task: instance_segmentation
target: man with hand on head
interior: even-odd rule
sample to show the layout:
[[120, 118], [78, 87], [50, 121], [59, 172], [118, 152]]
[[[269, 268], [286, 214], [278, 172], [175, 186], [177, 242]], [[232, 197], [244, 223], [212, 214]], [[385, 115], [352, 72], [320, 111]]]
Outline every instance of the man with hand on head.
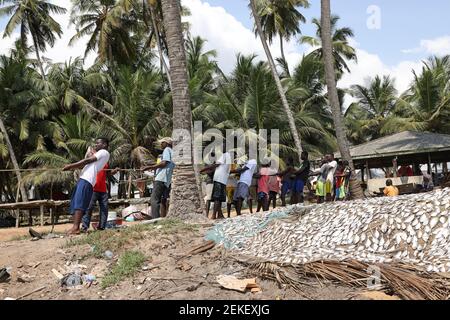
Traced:
[[96, 182], [98, 173], [102, 170], [109, 161], [110, 155], [108, 151], [109, 143], [108, 139], [104, 138], [97, 138], [94, 148], [95, 153], [88, 157], [75, 163], [67, 165], [62, 169], [65, 171], [79, 169], [83, 168], [71, 199], [70, 212], [74, 217], [74, 222], [72, 228], [66, 233], [71, 234], [80, 234], [80, 224], [83, 216], [88, 210], [93, 194], [93, 188]]

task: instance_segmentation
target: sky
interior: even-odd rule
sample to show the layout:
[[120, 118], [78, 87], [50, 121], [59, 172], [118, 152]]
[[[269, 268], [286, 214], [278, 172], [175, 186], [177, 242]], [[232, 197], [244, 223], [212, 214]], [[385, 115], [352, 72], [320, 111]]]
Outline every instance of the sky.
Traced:
[[[345, 75], [338, 85], [348, 87], [353, 84], [362, 84], [375, 75], [390, 75], [396, 79], [396, 86], [399, 91], [404, 91], [412, 79], [412, 70], [421, 71], [421, 61], [434, 54], [439, 55], [450, 54], [450, 27], [448, 23], [448, 12], [450, 12], [450, 1], [440, 0], [432, 0], [426, 3], [416, 0], [332, 0], [332, 13], [341, 16], [339, 26], [352, 28], [356, 36], [350, 41], [357, 50], [358, 63], [350, 62], [351, 73]], [[263, 61], [265, 56], [259, 39], [255, 38], [247, 0], [182, 0], [183, 4], [191, 10], [191, 16], [185, 19], [191, 23], [191, 34], [200, 36], [208, 41], [206, 45], [208, 50], [215, 49], [218, 54], [217, 59], [221, 68], [227, 73], [233, 69], [236, 54], [240, 52], [246, 54], [256, 53]], [[66, 32], [54, 47], [45, 52], [44, 56], [55, 62], [63, 62], [72, 57], [83, 55], [86, 41], [81, 40], [72, 47], [68, 47], [68, 41], [75, 32], [75, 27], [68, 26], [69, 14], [54, 17], [61, 23]], [[304, 54], [310, 52], [312, 48], [298, 43], [298, 39], [293, 39], [284, 46], [291, 70], [299, 62]], [[320, 0], [310, 0], [310, 8], [301, 10], [308, 20], [301, 28], [303, 35], [314, 35], [315, 31], [311, 23], [311, 18], [320, 17]], [[14, 39], [0, 39], [0, 53], [7, 53]], [[279, 40], [274, 40], [271, 48], [275, 57], [280, 55]], [[67, 8], [71, 7], [70, 0], [55, 0], [54, 3]], [[0, 18], [0, 32], [3, 32], [7, 19]], [[85, 62], [90, 65], [95, 58], [92, 53]]]

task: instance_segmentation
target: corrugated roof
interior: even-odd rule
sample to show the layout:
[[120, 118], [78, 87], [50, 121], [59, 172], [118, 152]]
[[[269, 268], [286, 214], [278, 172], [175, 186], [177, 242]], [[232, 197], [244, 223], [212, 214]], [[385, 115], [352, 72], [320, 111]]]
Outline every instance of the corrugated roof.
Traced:
[[[425, 132], [404, 131], [404, 132], [381, 138], [356, 146], [350, 148], [353, 160], [372, 158], [421, 153], [435, 152], [450, 151], [450, 135], [440, 134]], [[337, 152], [336, 157], [341, 156]]]

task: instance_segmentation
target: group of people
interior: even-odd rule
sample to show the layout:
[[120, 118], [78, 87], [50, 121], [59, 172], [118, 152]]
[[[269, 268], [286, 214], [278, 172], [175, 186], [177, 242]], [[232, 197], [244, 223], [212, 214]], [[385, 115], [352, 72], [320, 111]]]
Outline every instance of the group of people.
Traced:
[[[110, 154], [108, 150], [109, 146], [109, 141], [105, 138], [97, 138], [94, 146], [90, 148], [86, 154], [85, 158], [75, 163], [69, 164], [64, 167], [63, 171], [82, 169], [79, 179], [72, 194], [70, 206], [70, 212], [74, 218], [74, 224], [67, 234], [78, 234], [89, 229], [93, 209], [98, 201], [100, 212], [100, 217], [97, 229], [102, 231], [106, 228], [108, 213], [108, 204], [107, 177], [116, 174], [120, 169], [109, 169], [109, 164]], [[163, 152], [156, 164], [142, 168], [143, 171], [155, 170], [155, 174], [151, 199], [152, 218], [157, 218], [166, 215], [168, 208], [167, 200], [169, 196], [173, 170], [175, 165], [172, 159], [172, 139], [163, 137], [160, 141]]]
[[[335, 160], [333, 155], [329, 154], [324, 157], [320, 167], [315, 170], [311, 170], [308, 152], [304, 151], [301, 155], [301, 164], [299, 168], [295, 168], [293, 158], [287, 159], [285, 169], [279, 173], [277, 168], [272, 167], [270, 159], [264, 159], [259, 167], [255, 159], [249, 159], [241, 167], [237, 167], [236, 162], [228, 151], [224, 153], [211, 165], [205, 166], [200, 172], [206, 175], [205, 199], [209, 215], [211, 204], [213, 205], [212, 219], [223, 219], [222, 204], [227, 201], [227, 213], [229, 218], [234, 204], [237, 215], [241, 215], [243, 202], [246, 201], [251, 213], [253, 212], [253, 200], [257, 200], [257, 213], [261, 210], [268, 211], [271, 204], [275, 209], [278, 195], [280, 195], [282, 206], [286, 206], [286, 196], [290, 195], [291, 204], [303, 203], [305, 199], [304, 193], [305, 187], [315, 194], [318, 203], [326, 201], [341, 201], [347, 199], [349, 195], [349, 180], [351, 172], [348, 162]], [[214, 152], [209, 156], [215, 158]]]
[[[246, 201], [252, 214], [254, 200], [257, 204], [257, 213], [261, 210], [268, 211], [271, 203], [275, 209], [278, 195], [280, 195], [282, 206], [286, 206], [286, 195], [290, 195], [291, 204], [304, 203], [304, 188], [316, 194], [317, 202], [345, 200], [348, 195], [348, 183], [351, 172], [347, 162], [336, 161], [333, 155], [329, 154], [324, 157], [320, 167], [312, 172], [308, 152], [304, 151], [301, 155], [301, 164], [299, 168], [294, 167], [294, 162], [292, 158], [287, 160], [285, 170], [279, 172], [277, 168], [270, 166], [275, 163], [265, 158], [259, 168], [256, 159], [248, 159], [242, 166], [238, 167], [230, 152], [225, 152], [212, 164], [202, 169], [201, 173], [207, 175], [206, 194], [206, 200], [209, 214], [211, 203], [213, 207], [212, 219], [223, 218], [222, 204], [227, 201], [227, 213], [230, 218], [232, 206], [234, 205], [237, 215], [241, 215], [243, 204]], [[108, 206], [107, 177], [116, 174], [120, 169], [109, 170], [110, 153], [108, 152], [109, 142], [107, 138], [98, 138], [93, 148], [88, 151], [85, 158], [77, 162], [64, 166], [63, 171], [82, 169], [80, 176], [72, 195], [70, 212], [74, 217], [74, 223], [68, 234], [80, 234], [80, 223], [84, 232], [89, 228], [93, 209], [98, 201], [100, 212], [99, 230], [105, 229], [108, 215]], [[168, 209], [168, 202], [173, 172], [175, 165], [173, 160], [172, 141], [169, 137], [160, 140], [163, 151], [156, 164], [144, 167], [141, 171], [155, 171], [151, 197], [151, 215], [153, 219], [166, 216]], [[211, 152], [210, 156], [215, 158], [215, 154]]]

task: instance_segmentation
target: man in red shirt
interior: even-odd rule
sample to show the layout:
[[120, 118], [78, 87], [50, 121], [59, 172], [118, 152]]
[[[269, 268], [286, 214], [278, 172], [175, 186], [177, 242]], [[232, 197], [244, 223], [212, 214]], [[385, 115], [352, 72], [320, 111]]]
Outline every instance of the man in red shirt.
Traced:
[[83, 217], [82, 222], [82, 230], [86, 232], [89, 228], [92, 215], [93, 209], [98, 200], [100, 212], [100, 219], [99, 224], [97, 230], [105, 230], [108, 214], [108, 192], [106, 182], [107, 177], [110, 175], [115, 175], [119, 169], [117, 168], [108, 172], [109, 166], [108, 162], [103, 169], [97, 174], [96, 181], [95, 185], [94, 185], [92, 198], [88, 209]]
[[401, 177], [407, 177], [415, 175], [411, 167], [409, 166], [403, 165], [403, 167], [402, 165], [398, 171], [398, 176]]

